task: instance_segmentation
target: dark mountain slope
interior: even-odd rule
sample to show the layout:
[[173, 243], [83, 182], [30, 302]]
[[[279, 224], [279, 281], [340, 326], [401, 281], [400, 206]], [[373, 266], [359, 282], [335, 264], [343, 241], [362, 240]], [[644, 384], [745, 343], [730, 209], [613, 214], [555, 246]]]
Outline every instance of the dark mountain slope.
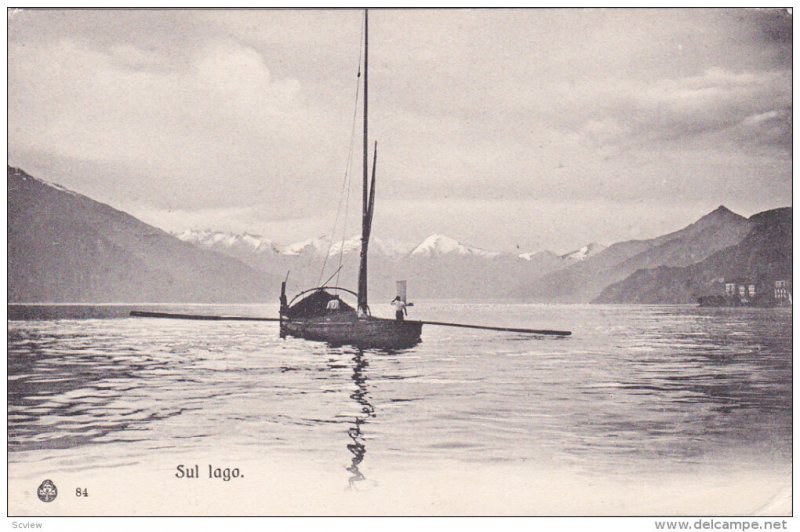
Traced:
[[751, 223], [745, 218], [721, 206], [690, 225], [678, 231], [649, 240], [634, 240], [614, 244], [596, 255], [559, 271], [544, 276], [533, 284], [521, 287], [518, 296], [526, 299], [546, 301], [577, 302], [589, 302], [600, 294], [606, 286], [622, 280], [638, 269], [662, 266], [686, 266], [701, 260], [719, 250], [737, 243], [748, 233]]
[[236, 260], [214, 252], [199, 249], [110, 206], [34, 178], [19, 169], [8, 167], [8, 301], [13, 302], [253, 302], [272, 300], [279, 286], [280, 280], [256, 271]]
[[782, 208], [759, 213], [750, 218], [751, 231], [737, 244], [719, 251], [697, 263], [686, 267], [665, 267], [638, 270], [623, 281], [608, 286], [593, 302], [601, 303], [694, 303], [699, 296], [720, 293], [722, 280], [743, 277], [756, 281], [769, 281], [777, 279], [791, 279], [792, 265], [792, 208]]

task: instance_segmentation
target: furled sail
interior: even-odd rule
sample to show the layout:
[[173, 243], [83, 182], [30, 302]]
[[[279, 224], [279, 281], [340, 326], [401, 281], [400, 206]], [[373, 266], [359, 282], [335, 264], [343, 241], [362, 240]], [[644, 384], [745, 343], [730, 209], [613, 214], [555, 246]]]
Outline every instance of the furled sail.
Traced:
[[396, 283], [396, 295], [405, 303], [407, 303], [407, 280], [397, 280]]

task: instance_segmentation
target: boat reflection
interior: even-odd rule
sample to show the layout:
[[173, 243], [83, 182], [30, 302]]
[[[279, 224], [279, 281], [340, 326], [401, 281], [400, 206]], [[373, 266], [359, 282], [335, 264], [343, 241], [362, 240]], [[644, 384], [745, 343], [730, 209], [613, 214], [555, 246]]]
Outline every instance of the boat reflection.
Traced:
[[366, 453], [365, 439], [362, 430], [362, 425], [366, 424], [370, 418], [374, 417], [374, 408], [369, 401], [367, 386], [367, 379], [365, 371], [369, 364], [362, 349], [356, 349], [352, 358], [353, 366], [352, 380], [355, 385], [355, 389], [349, 396], [360, 406], [360, 413], [354, 417], [352, 426], [348, 430], [348, 435], [351, 441], [347, 446], [348, 451], [352, 454], [351, 465], [346, 468], [352, 475], [348, 480], [350, 489], [354, 487], [356, 483], [366, 479], [359, 467], [363, 461]]

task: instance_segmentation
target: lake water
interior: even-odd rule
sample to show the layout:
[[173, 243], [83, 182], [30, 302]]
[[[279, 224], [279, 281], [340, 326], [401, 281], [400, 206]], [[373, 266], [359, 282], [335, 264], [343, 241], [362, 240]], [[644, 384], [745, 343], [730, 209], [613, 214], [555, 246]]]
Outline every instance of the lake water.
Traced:
[[[363, 351], [278, 336], [277, 323], [167, 320], [126, 317], [131, 309], [204, 314], [277, 316], [276, 305], [234, 306], [9, 306], [8, 330], [9, 497], [11, 514], [194, 514], [477, 513], [621, 515], [790, 513], [791, 507], [792, 329], [790, 309], [713, 309], [682, 306], [623, 306], [421, 302], [411, 309], [412, 318], [477, 324], [572, 330], [571, 338], [545, 338], [506, 333], [424, 326], [420, 345], [399, 352]], [[200, 477], [208, 477], [208, 466], [238, 468], [244, 479], [176, 478], [177, 466], [199, 464]], [[49, 505], [38, 502], [35, 487], [47, 477], [67, 493]], [[94, 496], [82, 499], [71, 492], [87, 484]]]

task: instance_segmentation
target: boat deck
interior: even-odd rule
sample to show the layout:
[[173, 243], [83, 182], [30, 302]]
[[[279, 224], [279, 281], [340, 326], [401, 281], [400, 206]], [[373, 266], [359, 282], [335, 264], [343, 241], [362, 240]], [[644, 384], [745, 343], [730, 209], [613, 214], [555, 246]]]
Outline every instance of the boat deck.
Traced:
[[410, 347], [420, 342], [421, 336], [422, 322], [410, 320], [403, 321], [371, 317], [357, 317], [352, 313], [342, 312], [324, 316], [301, 318], [284, 318], [281, 322], [281, 337], [289, 336], [325, 342], [335, 345], [351, 345], [359, 347], [394, 349]]

